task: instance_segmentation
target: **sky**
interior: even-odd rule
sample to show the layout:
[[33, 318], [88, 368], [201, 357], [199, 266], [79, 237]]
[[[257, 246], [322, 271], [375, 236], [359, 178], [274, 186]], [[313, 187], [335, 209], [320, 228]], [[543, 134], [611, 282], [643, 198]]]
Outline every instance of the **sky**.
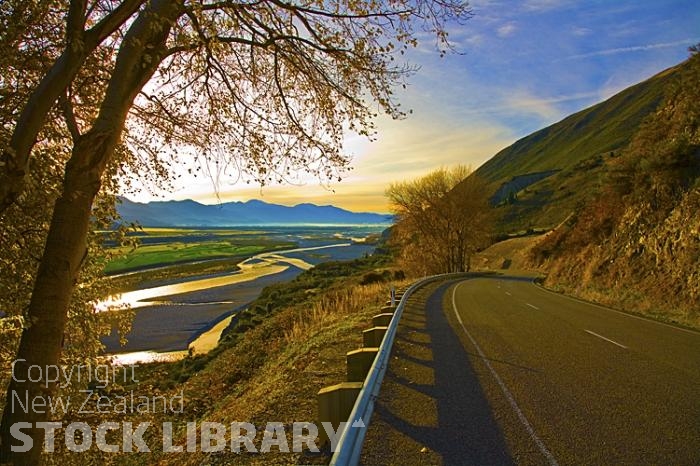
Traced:
[[210, 179], [179, 179], [171, 192], [143, 192], [127, 196], [139, 202], [189, 198], [205, 204], [254, 199], [287, 205], [309, 202], [321, 205], [330, 204], [353, 211], [387, 213], [390, 209], [384, 193], [389, 184], [419, 177], [437, 168], [463, 164], [475, 169], [494, 155], [517, 140], [609, 97], [622, 90], [686, 59], [689, 46], [700, 42], [700, 3], [696, 0], [523, 0], [472, 0], [470, 4], [475, 15], [463, 25], [449, 27], [450, 38], [458, 52], [440, 58], [429, 38], [407, 56], [410, 63], [420, 67], [405, 90], [396, 90], [402, 109], [413, 112], [405, 119], [395, 121], [384, 115], [377, 120], [378, 133], [374, 142], [350, 134], [346, 139], [344, 149], [352, 158], [352, 170], [340, 181], [326, 187], [311, 177], [293, 185], [253, 187], [235, 179], [220, 179], [216, 187]]

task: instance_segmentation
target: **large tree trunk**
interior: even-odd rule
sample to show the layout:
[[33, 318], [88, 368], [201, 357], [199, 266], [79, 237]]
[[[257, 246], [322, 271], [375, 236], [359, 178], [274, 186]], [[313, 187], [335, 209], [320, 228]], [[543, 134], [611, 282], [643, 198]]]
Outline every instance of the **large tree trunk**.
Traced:
[[[57, 383], [46, 383], [47, 368], [58, 367], [60, 359], [68, 308], [81, 265], [87, 252], [86, 243], [93, 201], [99, 189], [101, 170], [97, 167], [88, 171], [78, 164], [72, 164], [67, 168], [62, 196], [56, 202], [44, 252], [37, 276], [28, 312], [27, 328], [23, 331], [11, 381], [8, 388], [6, 404], [0, 428], [2, 447], [0, 451], [0, 463], [12, 462], [17, 465], [33, 465], [38, 464], [44, 441], [44, 429], [35, 428], [37, 422], [48, 421], [48, 413], [27, 406], [26, 400], [48, 400], [56, 394]], [[10, 446], [23, 445], [10, 434], [10, 427], [17, 422], [29, 422], [35, 427], [21, 430], [32, 437], [34, 447], [26, 452], [12, 452]], [[84, 159], [84, 152], [104, 145], [92, 146], [95, 138], [85, 138], [75, 147], [72, 160]], [[43, 380], [38, 382], [29, 382], [28, 371], [30, 365], [40, 367]], [[37, 378], [38, 369], [33, 369], [32, 377]]]
[[[112, 75], [97, 117], [91, 129], [77, 139], [65, 171], [63, 193], [55, 205], [48, 237], [27, 314], [27, 327], [23, 332], [18, 352], [0, 429], [0, 462], [18, 465], [34, 465], [39, 463], [44, 441], [44, 429], [36, 427], [36, 423], [50, 420], [47, 410], [22, 410], [18, 404], [13, 405], [12, 400], [31, 400], [37, 397], [46, 399], [55, 394], [57, 386], [41, 380], [32, 382], [27, 377], [29, 367], [39, 366], [46, 377], [46, 367], [58, 367], [70, 300], [86, 250], [86, 242], [93, 201], [100, 187], [100, 180], [124, 128], [126, 117], [135, 97], [156, 70], [166, 53], [166, 42], [171, 28], [182, 9], [182, 0], [152, 0], [131, 26], [120, 48]], [[33, 439], [32, 448], [25, 452], [12, 452], [12, 445], [22, 444], [11, 435], [11, 426], [20, 423], [32, 423], [32, 429], [21, 429]]]

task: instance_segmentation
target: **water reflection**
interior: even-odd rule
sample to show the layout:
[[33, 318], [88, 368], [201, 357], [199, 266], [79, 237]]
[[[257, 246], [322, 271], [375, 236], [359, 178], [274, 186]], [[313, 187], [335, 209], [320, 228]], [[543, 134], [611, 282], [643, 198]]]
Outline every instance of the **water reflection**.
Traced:
[[282, 281], [291, 280], [302, 271], [320, 263], [332, 260], [350, 260], [372, 253], [374, 246], [343, 244], [312, 245], [283, 251], [276, 251], [258, 254], [240, 263], [238, 271], [214, 275], [204, 278], [134, 291], [111, 297], [100, 304], [100, 310], [106, 310], [110, 304], [130, 304], [136, 311], [131, 331], [126, 336], [129, 342], [123, 347], [115, 330], [102, 340], [108, 353], [112, 353], [116, 364], [129, 364], [180, 359], [187, 356], [189, 350], [199, 353], [205, 353], [217, 344], [220, 336], [229, 321], [223, 316], [232, 316], [257, 297], [265, 286]]
[[238, 264], [239, 270], [227, 275], [177, 283], [116, 294], [111, 296], [97, 304], [96, 309], [101, 311], [128, 306], [135, 308], [150, 306], [167, 303], [169, 300], [154, 300], [153, 298], [176, 295], [244, 282], [270, 275], [281, 273], [292, 266], [305, 270], [311, 269], [312, 265], [302, 259], [293, 257], [286, 257], [282, 254], [302, 252], [330, 248], [350, 246], [350, 242], [341, 244], [336, 244], [263, 253], [253, 256]]
[[118, 354], [110, 355], [109, 357], [114, 365], [127, 366], [157, 362], [170, 362], [177, 361], [184, 358], [188, 355], [188, 351], [181, 351], [164, 352], [144, 351]]

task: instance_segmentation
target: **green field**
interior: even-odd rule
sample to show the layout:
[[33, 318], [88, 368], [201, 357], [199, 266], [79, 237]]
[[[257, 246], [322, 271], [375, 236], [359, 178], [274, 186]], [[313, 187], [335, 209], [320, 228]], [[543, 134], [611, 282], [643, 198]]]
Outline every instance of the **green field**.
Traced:
[[182, 243], [172, 243], [160, 245], [144, 246], [139, 247], [120, 258], [111, 261], [105, 268], [105, 273], [115, 273], [121, 271], [179, 263], [212, 259], [220, 259], [238, 256], [250, 256], [271, 249], [262, 245], [235, 245], [225, 241], [194, 244]]
[[296, 243], [268, 237], [262, 231], [242, 230], [204, 230], [182, 229], [146, 228], [134, 235], [141, 243], [136, 247], [115, 247], [111, 250], [118, 256], [105, 266], [105, 273], [114, 274], [122, 272], [217, 259], [243, 259], [263, 252], [293, 247]]

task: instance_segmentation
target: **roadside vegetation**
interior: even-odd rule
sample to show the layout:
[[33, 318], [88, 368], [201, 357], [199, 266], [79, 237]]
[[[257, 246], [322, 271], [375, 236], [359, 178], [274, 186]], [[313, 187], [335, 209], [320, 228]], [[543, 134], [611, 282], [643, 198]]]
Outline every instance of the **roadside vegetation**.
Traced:
[[[282, 310], [292, 307], [299, 307], [303, 310], [300, 317], [312, 314], [314, 304], [331, 290], [343, 288], [343, 282], [349, 286], [356, 284], [364, 286], [379, 283], [390, 283], [404, 279], [403, 271], [392, 268], [389, 256], [378, 254], [366, 258], [343, 262], [330, 262], [322, 263], [305, 272], [288, 282], [276, 284], [265, 288], [257, 299], [244, 310], [235, 315], [228, 327], [223, 333], [218, 347], [200, 359], [204, 361], [213, 359], [222, 351], [237, 344], [249, 331], [259, 326]], [[265, 358], [265, 351], [259, 351], [255, 358]], [[189, 377], [186, 373], [178, 379], [183, 380]]]
[[391, 241], [397, 252], [399, 264], [416, 275], [423, 275], [470, 271], [472, 255], [489, 244], [492, 239], [493, 221], [493, 210], [489, 203], [487, 186], [477, 176], [470, 176], [471, 168], [459, 165], [448, 169], [441, 168], [417, 179], [391, 184], [386, 193], [397, 220], [391, 231]]

